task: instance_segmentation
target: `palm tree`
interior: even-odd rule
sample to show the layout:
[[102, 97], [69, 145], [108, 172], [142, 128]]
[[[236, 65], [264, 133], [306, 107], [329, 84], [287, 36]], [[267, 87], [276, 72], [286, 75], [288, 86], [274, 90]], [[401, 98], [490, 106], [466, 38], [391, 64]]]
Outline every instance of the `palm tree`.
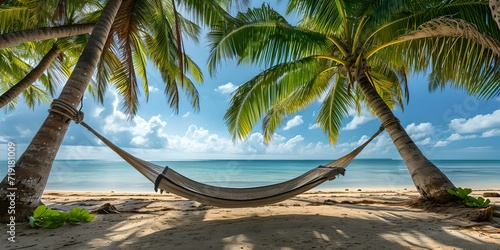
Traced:
[[55, 43], [52, 48], [48, 51], [38, 64], [38, 65], [33, 68], [25, 77], [13, 86], [11, 87], [0, 96], [0, 109], [7, 105], [9, 103], [25, 90], [29, 88], [43, 73], [47, 69], [48, 69], [52, 61], [56, 58], [61, 54], [61, 49], [60, 51]]
[[[5, 221], [9, 220], [9, 216], [15, 216], [17, 220], [26, 220], [27, 217], [40, 202], [41, 195], [45, 187], [52, 164], [59, 147], [69, 126], [68, 119], [58, 113], [50, 112], [48, 116], [28, 147], [18, 160], [15, 167], [16, 173], [14, 182], [5, 177], [0, 186], [0, 206], [2, 213], [0, 220]], [[121, 1], [109, 1], [104, 9], [76, 66], [68, 81], [60, 94], [59, 99], [71, 104], [75, 108], [79, 105], [79, 101], [83, 95], [99, 60], [102, 51], [117, 12], [121, 5]], [[16, 215], [7, 213], [9, 205], [8, 195], [12, 187], [16, 187]], [[17, 204], [19, 204], [19, 210], [17, 210]]]
[[[86, 40], [87, 36], [81, 36], [90, 32], [94, 26], [95, 20], [83, 18], [90, 13], [100, 9], [90, 1], [72, 1], [68, 4], [66, 0], [38, 1], [9, 1], [3, 4], [2, 12], [0, 12], [0, 19], [7, 21], [0, 26], [0, 53], [5, 55], [0, 59], [1, 71], [6, 77], [0, 80], [1, 87], [0, 109], [7, 105], [9, 109], [14, 109], [19, 94], [23, 93], [27, 104], [32, 108], [39, 101], [48, 102], [48, 96], [54, 94], [56, 87], [62, 85], [70, 74], [70, 69], [76, 62], [75, 58], [80, 54]], [[37, 85], [32, 84], [39, 81], [45, 86], [45, 90]], [[16, 24], [20, 30], [12, 30], [12, 24]], [[30, 66], [40, 60], [35, 67]], [[82, 21], [84, 24], [74, 24]], [[92, 23], [84, 23], [90, 20]], [[18, 83], [13, 84], [17, 79]], [[82, 10], [86, 10], [84, 15]], [[38, 58], [39, 54], [43, 55]]]
[[431, 70], [430, 88], [449, 85], [468, 89], [472, 93], [487, 97], [499, 93], [499, 70], [500, 43], [491, 37], [500, 38], [499, 33], [490, 29], [492, 22], [490, 17], [484, 17], [489, 13], [487, 1], [426, 1], [424, 5], [417, 1], [316, 1], [290, 0], [288, 4], [288, 13], [295, 11], [304, 16], [298, 25], [292, 25], [282, 16], [267, 5], [239, 14], [232, 20], [213, 26], [209, 34], [211, 49], [209, 64], [212, 74], [221, 61], [234, 58], [240, 63], [253, 63], [267, 66], [266, 70], [240, 86], [235, 92], [225, 116], [226, 123], [234, 139], [243, 139], [250, 133], [256, 123], [261, 119], [265, 140], [269, 141], [276, 128], [280, 126], [287, 116], [305, 108], [322, 95], [326, 96], [318, 113], [317, 122], [334, 144], [337, 139], [343, 119], [347, 117], [349, 108], [360, 108], [362, 103], [366, 104], [381, 121], [407, 166], [416, 187], [423, 198], [444, 203], [452, 198], [446, 190], [454, 187], [450, 180], [430, 161], [425, 157], [400, 124], [390, 109], [404, 104], [403, 96], [408, 98], [406, 86], [408, 72]]
[[[94, 95], [101, 95], [106, 86], [99, 82], [109, 78], [125, 98], [125, 106], [128, 113], [134, 115], [137, 107], [136, 97], [138, 92], [136, 74], [142, 77], [147, 93], [145, 73], [146, 55], [159, 68], [166, 85], [165, 92], [171, 108], [178, 109], [178, 90], [183, 88], [191, 99], [193, 107], [198, 107], [198, 96], [193, 84], [184, 72], [190, 72], [196, 79], [201, 79], [201, 73], [189, 57], [183, 52], [181, 35], [187, 33], [195, 40], [198, 30], [195, 25], [182, 17], [176, 10], [174, 1], [165, 1], [155, 0], [147, 1], [125, 0], [123, 1], [108, 1], [72, 74], [62, 91], [58, 99], [74, 108], [78, 106], [88, 86], [95, 69], [99, 68]], [[60, 146], [70, 122], [68, 118], [59, 114], [55, 106], [56, 112], [51, 112], [29, 146], [16, 163], [16, 181], [14, 185], [17, 189], [16, 220], [24, 220], [40, 202], [55, 156]], [[223, 10], [232, 1], [226, 0], [215, 0], [211, 1], [177, 1], [199, 21], [206, 24], [212, 24], [230, 16]], [[7, 211], [9, 204], [9, 180], [7, 175], [0, 185], [0, 210]], [[0, 221], [8, 220], [9, 214], [5, 212], [0, 216]]]
[[[33, 50], [33, 46], [27, 45], [23, 45], [15, 48], [11, 48], [0, 50], [0, 93], [4, 93], [0, 98], [0, 103], [2, 107], [5, 106], [4, 110], [7, 111], [14, 110], [17, 104], [18, 99], [17, 97], [17, 93], [13, 96], [5, 97], [8, 95], [11, 88], [17, 89], [14, 86], [19, 83], [23, 84], [25, 82], [29, 81], [29, 78], [24, 80], [22, 79], [29, 75], [32, 68], [30, 64], [25, 60], [24, 55], [30, 54], [29, 56], [33, 58], [36, 54]], [[49, 95], [46, 90], [36, 84], [32, 85], [30, 84], [28, 87], [22, 90], [23, 96], [28, 106], [32, 108], [37, 104], [41, 102], [49, 103]], [[43, 67], [45, 66], [37, 66], [37, 68]], [[36, 74], [35, 72], [30, 75]], [[50, 83], [48, 86], [52, 86]]]
[[[125, 1], [112, 28], [112, 33], [105, 45], [105, 51], [101, 60], [98, 65], [95, 83], [92, 87], [91, 93], [99, 102], [103, 102], [105, 93], [110, 83], [115, 87], [122, 96], [124, 101], [123, 106], [125, 113], [131, 116], [135, 115], [138, 109], [140, 88], [138, 77], [142, 83], [142, 88], [147, 101], [149, 93], [146, 64], [148, 60], [159, 72], [165, 85], [164, 90], [169, 106], [177, 113], [179, 100], [179, 88], [185, 92], [194, 110], [199, 110], [199, 97], [193, 81], [185, 75], [185, 71], [189, 73], [196, 82], [203, 82], [203, 77], [200, 69], [185, 52], [183, 46], [183, 39], [190, 39], [198, 43], [201, 29], [197, 23], [208, 25], [216, 23], [230, 17], [225, 10], [231, 8], [231, 4], [242, 5], [248, 5], [247, 0], [215, 0], [207, 1], [189, 0], [167, 1], [154, 0], [150, 1]], [[177, 8], [183, 8], [193, 18], [189, 19], [181, 15]]]

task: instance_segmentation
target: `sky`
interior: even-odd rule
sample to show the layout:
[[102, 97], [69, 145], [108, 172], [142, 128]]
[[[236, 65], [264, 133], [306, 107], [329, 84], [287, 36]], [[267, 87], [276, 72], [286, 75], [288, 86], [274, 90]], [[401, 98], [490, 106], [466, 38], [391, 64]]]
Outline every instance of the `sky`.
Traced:
[[[105, 97], [104, 105], [98, 104], [88, 94], [84, 99], [85, 121], [111, 141], [135, 155], [146, 160], [256, 159], [335, 159], [349, 152], [362, 143], [378, 129], [381, 122], [364, 107], [359, 117], [353, 109], [344, 123], [336, 146], [329, 144], [327, 137], [315, 123], [316, 115], [321, 104], [319, 100], [306, 109], [290, 116], [276, 132], [268, 145], [264, 145], [260, 124], [256, 125], [254, 131], [243, 141], [232, 141], [223, 118], [233, 92], [237, 87], [257, 74], [262, 68], [238, 65], [233, 61], [228, 61], [218, 68], [218, 73], [211, 78], [206, 67], [208, 47], [204, 40], [198, 45], [185, 40], [186, 51], [204, 71], [205, 81], [199, 87], [201, 112], [194, 112], [183, 98], [177, 115], [169, 108], [163, 93], [164, 86], [159, 75], [152, 67], [148, 67], [148, 74], [150, 94], [148, 103], [142, 93], [139, 113], [129, 121], [121, 108], [121, 99], [111, 87]], [[500, 159], [500, 97], [482, 100], [467, 95], [465, 91], [449, 88], [430, 93], [427, 88], [426, 75], [411, 75], [409, 80], [410, 100], [403, 113], [400, 109], [394, 111], [403, 126], [418, 146], [429, 159]], [[22, 153], [47, 116], [48, 104], [42, 104], [32, 110], [21, 103], [15, 111], [0, 113], [0, 153], [0, 159], [7, 159], [7, 142], [14, 142], [18, 153]], [[82, 126], [72, 123], [60, 149], [56, 159], [98, 159], [119, 160], [118, 156], [104, 145]], [[382, 158], [401, 159], [387, 133], [383, 132], [357, 157], [362, 158]]]

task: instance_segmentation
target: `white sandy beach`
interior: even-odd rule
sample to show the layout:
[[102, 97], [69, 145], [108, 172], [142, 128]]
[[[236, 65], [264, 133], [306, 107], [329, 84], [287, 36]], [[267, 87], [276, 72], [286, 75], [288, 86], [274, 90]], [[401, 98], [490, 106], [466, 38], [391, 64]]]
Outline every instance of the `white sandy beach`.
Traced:
[[[431, 212], [398, 203], [415, 199], [419, 195], [414, 191], [400, 190], [385, 191], [327, 190], [310, 192], [280, 203], [266, 206], [251, 208], [226, 209], [205, 206], [171, 194], [151, 194], [129, 193], [46, 191], [42, 200], [49, 207], [67, 211], [75, 206], [93, 210], [106, 203], [113, 204], [120, 213], [116, 214], [98, 214], [93, 222], [75, 225], [67, 224], [57, 229], [31, 229], [27, 223], [17, 225], [16, 244], [3, 241], [1, 249], [220, 249], [500, 249], [500, 218], [494, 217], [493, 222], [474, 222], [452, 214]], [[499, 208], [500, 198], [492, 197], [492, 203]], [[484, 191], [478, 190], [473, 195], [481, 195]], [[487, 192], [500, 192], [496, 189]]]

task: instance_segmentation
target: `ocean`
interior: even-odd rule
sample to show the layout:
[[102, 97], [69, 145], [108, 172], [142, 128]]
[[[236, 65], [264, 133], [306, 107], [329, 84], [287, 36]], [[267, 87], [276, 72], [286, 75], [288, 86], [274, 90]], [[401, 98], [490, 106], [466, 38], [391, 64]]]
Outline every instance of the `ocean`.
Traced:
[[[197, 181], [213, 185], [231, 187], [249, 187], [273, 184], [291, 179], [317, 166], [328, 163], [326, 160], [205, 160], [201, 161], [175, 161], [153, 162], [161, 166], [168, 166], [180, 173]], [[153, 192], [154, 185], [128, 164], [122, 161], [84, 160], [55, 160], [47, 185], [46, 190], [97, 191], [134, 192]], [[315, 189], [357, 190], [361, 188], [378, 189], [414, 189], [410, 175], [402, 160], [383, 159], [355, 159], [346, 169], [346, 174], [332, 181], [325, 182]], [[500, 188], [500, 160], [435, 160], [433, 161], [457, 187], [467, 187], [475, 189]], [[5, 175], [5, 170], [0, 174]]]

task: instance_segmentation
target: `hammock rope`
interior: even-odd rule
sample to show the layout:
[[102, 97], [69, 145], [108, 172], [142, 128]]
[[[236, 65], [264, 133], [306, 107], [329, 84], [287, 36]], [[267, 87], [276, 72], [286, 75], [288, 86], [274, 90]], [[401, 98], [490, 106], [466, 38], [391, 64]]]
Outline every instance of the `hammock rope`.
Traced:
[[238, 207], [248, 207], [259, 206], [274, 203], [288, 199], [311, 189], [326, 181], [335, 179], [339, 175], [344, 175], [345, 169], [362, 150], [388, 126], [400, 121], [396, 119], [394, 119], [385, 123], [366, 141], [351, 152], [340, 158], [324, 165], [320, 165], [293, 179], [276, 184], [256, 187], [244, 188], [235, 188], [214, 186], [198, 182], [182, 175], [168, 167], [162, 167], [136, 157], [130, 154], [114, 144], [96, 131], [83, 121], [83, 112], [77, 110], [71, 105], [62, 100], [56, 99], [51, 105], [49, 111], [60, 114], [68, 119], [68, 121], [73, 120], [87, 129], [123, 159], [154, 184], [154, 188], [156, 192], [168, 191], [188, 199], [212, 206], [233, 208]]

